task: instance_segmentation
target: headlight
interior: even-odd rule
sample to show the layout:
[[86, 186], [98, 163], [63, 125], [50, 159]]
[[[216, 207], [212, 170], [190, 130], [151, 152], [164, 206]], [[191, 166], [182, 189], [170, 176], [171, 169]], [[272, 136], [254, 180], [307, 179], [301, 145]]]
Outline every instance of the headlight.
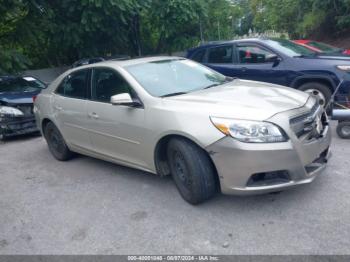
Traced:
[[229, 135], [238, 140], [242, 142], [251, 143], [267, 143], [284, 142], [288, 140], [287, 136], [284, 133], [279, 127], [271, 123], [267, 122], [229, 119], [225, 118], [211, 117], [211, 120], [215, 127], [219, 129], [223, 134]]
[[15, 108], [6, 106], [0, 106], [0, 116], [10, 116], [14, 117], [23, 116], [23, 112], [22, 112], [19, 110]]
[[350, 65], [339, 65], [337, 66], [336, 67], [340, 70], [350, 72]]

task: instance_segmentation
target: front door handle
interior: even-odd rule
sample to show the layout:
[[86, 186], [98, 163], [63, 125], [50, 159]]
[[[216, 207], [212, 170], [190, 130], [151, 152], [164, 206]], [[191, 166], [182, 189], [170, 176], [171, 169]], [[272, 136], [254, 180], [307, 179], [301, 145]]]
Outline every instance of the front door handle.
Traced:
[[90, 113], [88, 115], [89, 118], [97, 119], [100, 117], [94, 112]]
[[242, 72], [248, 71], [247, 70], [247, 68], [245, 67], [243, 67], [241, 68]]

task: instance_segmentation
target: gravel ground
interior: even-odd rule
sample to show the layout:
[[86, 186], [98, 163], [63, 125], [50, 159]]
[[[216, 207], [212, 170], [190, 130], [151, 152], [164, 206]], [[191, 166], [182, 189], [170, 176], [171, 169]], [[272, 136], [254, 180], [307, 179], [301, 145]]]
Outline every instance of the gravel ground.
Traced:
[[199, 206], [192, 206], [183, 201], [170, 178], [162, 178], [143, 172], [83, 156], [79, 156], [68, 162], [57, 162], [50, 154], [43, 138], [30, 136], [10, 140], [0, 145], [0, 254], [198, 254], [350, 254], [350, 141], [337, 138], [334, 131], [333, 156], [326, 170], [311, 184], [298, 187], [281, 193], [247, 197], [240, 197], [219, 195], [212, 200]]

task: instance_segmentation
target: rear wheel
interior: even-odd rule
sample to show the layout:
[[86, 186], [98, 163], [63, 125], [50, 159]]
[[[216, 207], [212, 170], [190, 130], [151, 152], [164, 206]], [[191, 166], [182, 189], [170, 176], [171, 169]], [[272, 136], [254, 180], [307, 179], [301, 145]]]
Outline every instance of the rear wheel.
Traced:
[[216, 175], [214, 167], [209, 157], [205, 151], [186, 139], [180, 138], [175, 138], [170, 140], [168, 145], [167, 152], [168, 161], [173, 179], [182, 197], [188, 202], [195, 205], [205, 201], [213, 196], [216, 191]]
[[298, 88], [299, 90], [304, 91], [313, 95], [317, 97], [319, 100], [320, 105], [324, 106], [325, 107], [327, 105], [331, 98], [332, 93], [331, 92], [330, 88], [326, 85], [316, 82], [310, 82], [302, 85]]
[[338, 136], [344, 139], [350, 139], [350, 121], [341, 121], [343, 122], [339, 122], [336, 131], [337, 129], [337, 132]]
[[71, 159], [74, 153], [70, 151], [57, 127], [51, 122], [50, 122], [45, 126], [44, 135], [45, 133], [45, 138], [47, 142], [49, 149], [52, 154], [57, 160], [64, 161]]

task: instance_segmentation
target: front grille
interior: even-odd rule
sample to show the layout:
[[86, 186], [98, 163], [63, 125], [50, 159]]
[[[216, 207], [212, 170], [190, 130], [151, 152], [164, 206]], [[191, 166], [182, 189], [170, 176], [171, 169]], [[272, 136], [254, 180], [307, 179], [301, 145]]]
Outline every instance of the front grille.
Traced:
[[316, 102], [311, 109], [306, 113], [297, 116], [290, 119], [290, 124], [292, 129], [295, 133], [298, 138], [302, 138], [308, 140], [319, 138], [322, 134], [324, 128], [328, 123], [326, 114], [321, 106]]
[[290, 120], [290, 124], [293, 125], [297, 124], [304, 121], [309, 117], [313, 115], [317, 112], [318, 109], [319, 111], [320, 105], [317, 103], [315, 103], [311, 109], [310, 112], [303, 114], [299, 116], [295, 117]]

